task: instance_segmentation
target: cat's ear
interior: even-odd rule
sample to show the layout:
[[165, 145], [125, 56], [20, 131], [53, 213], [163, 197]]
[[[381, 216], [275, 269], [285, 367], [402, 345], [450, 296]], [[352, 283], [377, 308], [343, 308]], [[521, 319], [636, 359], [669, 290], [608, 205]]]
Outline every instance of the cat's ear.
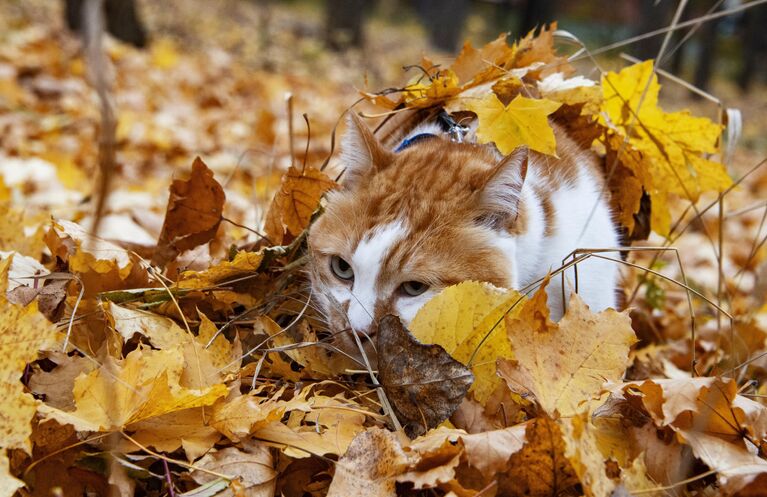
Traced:
[[345, 170], [342, 181], [345, 187], [352, 188], [357, 185], [362, 178], [374, 174], [387, 166], [393, 158], [393, 153], [389, 151], [381, 144], [368, 127], [354, 112], [349, 112], [347, 119], [347, 129], [341, 140], [341, 150], [340, 161]]
[[523, 185], [527, 174], [528, 158], [528, 148], [520, 147], [501, 159], [482, 179], [482, 184], [479, 196], [478, 207], [480, 214], [478, 218], [481, 222], [497, 229], [504, 229], [514, 224], [519, 212], [519, 204]]

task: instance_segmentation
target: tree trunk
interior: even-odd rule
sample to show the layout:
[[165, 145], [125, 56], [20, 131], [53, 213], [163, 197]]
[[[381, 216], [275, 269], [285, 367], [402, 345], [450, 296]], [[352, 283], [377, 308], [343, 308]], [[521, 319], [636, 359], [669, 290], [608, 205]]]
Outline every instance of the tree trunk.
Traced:
[[531, 30], [549, 23], [555, 20], [556, 4], [556, 0], [528, 0], [524, 9], [520, 23], [520, 36], [524, 36]]
[[430, 42], [436, 48], [448, 52], [455, 52], [461, 38], [463, 25], [469, 8], [469, 0], [415, 0], [415, 7], [421, 19], [429, 34]]
[[328, 47], [333, 50], [340, 51], [353, 47], [362, 47], [364, 40], [363, 26], [364, 12], [371, 8], [370, 3], [363, 0], [326, 0], [326, 11], [325, 40]]
[[764, 23], [767, 22], [767, 6], [761, 5], [750, 10], [745, 13], [745, 24], [742, 45], [742, 55], [743, 53], [742, 66], [738, 78], [738, 84], [743, 91], [748, 91], [759, 68], [760, 56], [763, 57], [767, 49], [767, 30]]
[[[105, 6], [106, 30], [116, 38], [140, 48], [147, 45], [147, 35], [134, 0], [105, 0]], [[82, 11], [85, 0], [65, 0], [65, 7], [64, 11], [67, 25], [70, 30], [78, 32], [82, 31], [83, 16]]]

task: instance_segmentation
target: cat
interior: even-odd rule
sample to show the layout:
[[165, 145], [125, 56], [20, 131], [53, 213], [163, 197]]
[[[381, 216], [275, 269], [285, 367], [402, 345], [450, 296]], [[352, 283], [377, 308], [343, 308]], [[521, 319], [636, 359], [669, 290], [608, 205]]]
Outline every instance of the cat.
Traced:
[[[342, 189], [328, 193], [325, 209], [308, 233], [308, 269], [313, 295], [340, 349], [359, 358], [354, 331], [370, 352], [377, 321], [386, 314], [396, 314], [407, 325], [427, 301], [448, 286], [469, 280], [487, 282], [500, 288], [521, 289], [557, 268], [573, 249], [618, 247], [618, 233], [609, 204], [608, 193], [596, 155], [570, 139], [564, 129], [551, 122], [557, 141], [557, 158], [520, 147], [504, 158], [493, 145], [480, 145], [456, 139], [455, 133], [434, 122], [419, 126], [395, 147], [385, 147], [361, 119], [351, 113], [342, 139], [340, 161], [345, 170]], [[619, 271], [613, 262], [592, 258], [578, 265], [578, 293], [594, 312], [616, 306]], [[559, 321], [563, 312], [561, 277], [553, 277], [547, 288], [551, 318]], [[568, 295], [574, 283], [574, 272], [568, 269], [565, 287]]]

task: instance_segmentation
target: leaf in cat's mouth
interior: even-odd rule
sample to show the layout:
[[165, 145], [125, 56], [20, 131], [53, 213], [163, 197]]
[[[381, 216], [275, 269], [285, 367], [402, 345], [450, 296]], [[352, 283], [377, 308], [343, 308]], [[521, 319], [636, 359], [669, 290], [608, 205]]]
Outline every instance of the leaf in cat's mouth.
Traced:
[[378, 331], [378, 358], [379, 378], [385, 392], [407, 434], [412, 437], [423, 434], [429, 429], [437, 426], [454, 412], [465, 396], [474, 380], [473, 375], [469, 369], [454, 359], [439, 345], [428, 345], [418, 342], [403, 325], [397, 316], [388, 315], [380, 320]]

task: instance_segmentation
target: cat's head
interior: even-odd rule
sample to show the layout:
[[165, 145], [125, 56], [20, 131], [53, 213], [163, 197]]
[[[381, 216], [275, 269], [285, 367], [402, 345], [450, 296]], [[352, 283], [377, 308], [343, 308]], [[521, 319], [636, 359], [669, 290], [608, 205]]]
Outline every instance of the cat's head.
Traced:
[[454, 142], [438, 136], [419, 138], [403, 150], [396, 152], [385, 148], [358, 117], [351, 115], [342, 144], [341, 162], [345, 170], [342, 190], [329, 193], [325, 211], [311, 228], [308, 238], [312, 292], [339, 347], [358, 357], [352, 329], [370, 352], [378, 320], [389, 313], [399, 316], [408, 324], [424, 304], [445, 287], [467, 280], [485, 281], [500, 286], [513, 286], [516, 282], [511, 261], [515, 260], [514, 231], [524, 230], [525, 216], [519, 209], [519, 196], [526, 168], [527, 152], [521, 149], [502, 159], [489, 147]]

